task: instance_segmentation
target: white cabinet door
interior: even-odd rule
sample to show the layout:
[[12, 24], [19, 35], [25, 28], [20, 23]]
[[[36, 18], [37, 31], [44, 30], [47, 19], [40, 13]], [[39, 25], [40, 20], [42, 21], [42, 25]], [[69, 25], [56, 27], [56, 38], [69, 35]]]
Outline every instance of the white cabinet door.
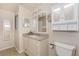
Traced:
[[37, 40], [33, 39], [30, 38], [29, 46], [30, 54], [31, 56], [35, 56], [38, 55], [38, 51], [39, 47], [38, 44], [39, 44]]
[[24, 37], [23, 40], [24, 38], [24, 49], [27, 50], [28, 46], [28, 38]]
[[27, 55], [32, 55], [31, 50], [32, 49], [31, 46], [31, 40], [32, 39], [28, 38], [27, 45]]
[[23, 45], [24, 43], [24, 49], [26, 54], [29, 55], [31, 54], [29, 50], [29, 38], [25, 37], [23, 38], [24, 40]]

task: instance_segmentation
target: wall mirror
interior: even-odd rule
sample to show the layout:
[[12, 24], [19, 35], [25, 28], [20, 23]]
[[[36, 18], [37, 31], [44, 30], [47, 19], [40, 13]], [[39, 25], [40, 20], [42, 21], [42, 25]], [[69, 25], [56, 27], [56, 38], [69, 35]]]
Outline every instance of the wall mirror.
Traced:
[[38, 17], [38, 31], [41, 32], [46, 32], [46, 16], [40, 16], [42, 17]]
[[57, 8], [53, 10], [53, 16], [54, 22], [56, 22], [60, 21], [61, 17], [61, 8]]
[[67, 20], [74, 20], [74, 4], [68, 4], [64, 5], [64, 19]]

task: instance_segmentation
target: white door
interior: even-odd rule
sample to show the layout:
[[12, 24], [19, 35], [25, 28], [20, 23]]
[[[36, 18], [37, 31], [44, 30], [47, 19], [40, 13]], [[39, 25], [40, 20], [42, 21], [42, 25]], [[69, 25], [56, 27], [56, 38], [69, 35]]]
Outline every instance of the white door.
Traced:
[[0, 50], [6, 49], [14, 46], [14, 13], [8, 11], [2, 10], [0, 10]]

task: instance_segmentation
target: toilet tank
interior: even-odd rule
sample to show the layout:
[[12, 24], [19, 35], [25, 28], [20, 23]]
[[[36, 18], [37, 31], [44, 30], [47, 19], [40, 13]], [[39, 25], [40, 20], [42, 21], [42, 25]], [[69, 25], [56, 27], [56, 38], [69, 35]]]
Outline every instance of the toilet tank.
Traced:
[[74, 56], [75, 54], [75, 47], [71, 45], [65, 44], [66, 43], [55, 42], [56, 55], [59, 56]]

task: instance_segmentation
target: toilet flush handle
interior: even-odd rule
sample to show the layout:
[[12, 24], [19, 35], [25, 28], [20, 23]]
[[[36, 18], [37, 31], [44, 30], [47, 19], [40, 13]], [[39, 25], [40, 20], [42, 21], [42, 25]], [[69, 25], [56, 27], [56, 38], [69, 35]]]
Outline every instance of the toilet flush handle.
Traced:
[[54, 48], [55, 45], [51, 43], [49, 43], [49, 47], [52, 48]]

